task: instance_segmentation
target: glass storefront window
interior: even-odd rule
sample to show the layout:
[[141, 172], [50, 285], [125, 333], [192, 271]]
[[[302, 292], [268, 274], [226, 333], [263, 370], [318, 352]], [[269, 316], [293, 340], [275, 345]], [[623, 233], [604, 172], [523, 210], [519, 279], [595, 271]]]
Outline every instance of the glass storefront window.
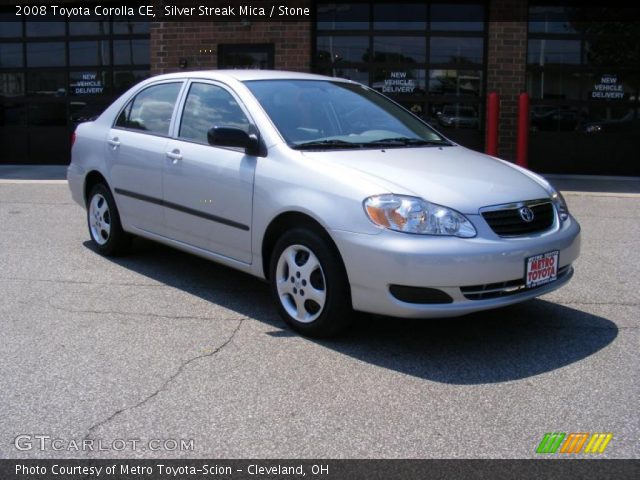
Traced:
[[124, 40], [113, 40], [113, 50], [114, 64], [118, 65], [149, 64], [150, 53], [149, 50], [149, 39], [126, 39]]
[[568, 65], [566, 64], [576, 65], [581, 63], [581, 40], [533, 39], [530, 39], [528, 43], [528, 63], [531, 65], [545, 66], [543, 65]]
[[24, 73], [0, 73], [0, 97], [11, 97], [20, 96], [24, 95], [25, 91], [24, 78]]
[[431, 63], [442, 64], [481, 64], [483, 59], [483, 39], [474, 37], [431, 37], [430, 42], [430, 59]]
[[[552, 173], [581, 174], [635, 175], [637, 168], [634, 155], [640, 124], [636, 114], [640, 79], [640, 30], [635, 22], [592, 18], [587, 7], [573, 7], [539, 4], [532, 0], [529, 9], [529, 23], [527, 89], [532, 98], [530, 125], [531, 129], [529, 158], [531, 167], [537, 171]], [[606, 9], [603, 5], [602, 15], [606, 17]]]
[[437, 104], [433, 105], [435, 112], [435, 116], [437, 120], [437, 124], [441, 127], [450, 128], [466, 128], [475, 129], [479, 128], [480, 121], [477, 106], [455, 103], [451, 104]]
[[44, 22], [40, 21], [26, 21], [26, 37], [62, 36], [65, 36], [65, 22], [53, 21]]
[[428, 111], [424, 118], [436, 128], [449, 138], [469, 148], [482, 151], [483, 147], [483, 111], [480, 104], [452, 102], [430, 102]]
[[598, 32], [596, 36], [588, 37], [584, 45], [584, 63], [589, 66], [596, 67], [607, 67], [628, 68], [635, 65], [640, 65], [640, 49], [638, 49], [638, 37], [640, 33], [640, 28], [637, 22], [630, 22], [626, 23], [618, 22], [614, 24], [607, 22], [603, 22], [599, 28], [595, 29]]
[[[20, 126], [27, 124], [26, 105], [21, 102], [2, 102], [0, 105], [0, 127], [5, 126]], [[0, 75], [0, 83], [1, 81], [1, 73]]]
[[373, 38], [374, 62], [397, 63], [424, 63], [426, 60], [426, 42], [424, 37], [420, 36], [377, 36]]
[[113, 34], [148, 34], [149, 32], [150, 25], [148, 21], [113, 21]]
[[427, 26], [427, 4], [414, 4], [389, 3], [385, 4], [373, 4], [373, 26], [374, 30], [425, 30]]
[[527, 90], [533, 99], [548, 99], [577, 100], [581, 98], [581, 92], [585, 78], [578, 72], [545, 70], [547, 71], [529, 71], [527, 77]]
[[365, 69], [361, 68], [343, 68], [339, 66], [334, 65], [330, 65], [319, 69], [318, 73], [325, 75], [330, 76], [352, 80], [361, 83], [365, 85], [369, 85], [369, 71]]
[[[89, 17], [79, 21], [56, 18], [43, 18], [32, 15], [22, 20], [16, 20], [14, 15], [7, 14], [11, 9], [0, 7], [0, 142], [6, 147], [8, 159], [16, 163], [68, 163], [70, 131], [80, 122], [94, 119], [113, 101], [116, 95], [149, 76], [150, 48], [149, 42], [150, 22], [140, 17]], [[114, 67], [114, 55], [118, 63]]]
[[368, 37], [359, 37], [323, 36], [317, 36], [317, 59], [322, 62], [337, 62], [341, 61], [352, 62], [362, 62], [368, 60], [369, 45], [369, 41]]
[[83, 21], [79, 22], [69, 22], [69, 35], [73, 36], [90, 35], [104, 35], [109, 33], [109, 23], [104, 21]]
[[108, 99], [102, 98], [91, 99], [85, 98], [78, 98], [70, 102], [69, 107], [69, 115], [71, 122], [75, 125], [82, 122], [95, 120], [111, 103]]
[[57, 97], [66, 96], [67, 92], [67, 73], [60, 71], [36, 71], [38, 70], [28, 72], [27, 81], [27, 93], [30, 95]]
[[58, 102], [55, 103], [48, 102], [44, 103], [33, 103], [29, 105], [28, 112], [28, 123], [32, 126], [65, 126], [67, 123], [67, 107], [66, 103]]
[[361, 30], [369, 28], [369, 4], [319, 4], [317, 10], [317, 30]]
[[431, 5], [431, 29], [438, 31], [484, 31], [484, 5], [480, 4], [459, 4], [435, 4]]
[[110, 63], [109, 41], [73, 41], [69, 43], [69, 65], [74, 66], [93, 65], [98, 66], [109, 65]]
[[449, 69], [445, 70], [439, 69], [429, 71], [429, 93], [440, 95], [468, 95], [476, 97], [480, 96], [482, 92], [482, 72], [478, 70], [453, 70]]
[[549, 33], [566, 34], [577, 33], [571, 20], [572, 13], [575, 9], [563, 6], [543, 5], [545, 6], [531, 6], [529, 10], [529, 32], [536, 33]]
[[23, 66], [23, 48], [22, 43], [0, 43], [0, 68], [19, 68]]
[[0, 37], [5, 38], [18, 37], [22, 37], [22, 22], [16, 21], [14, 15], [10, 13], [6, 13], [2, 12], [0, 15]]
[[27, 43], [27, 67], [63, 67], [66, 65], [65, 52], [65, 42], [34, 42], [32, 43]]
[[115, 71], [113, 83], [114, 93], [118, 94], [122, 93], [134, 85], [145, 79], [149, 77], [149, 70], [127, 70], [125, 71]]
[[580, 107], [551, 104], [542, 104], [540, 105], [535, 105], [531, 108], [530, 129], [535, 132], [556, 131], [564, 131], [573, 132], [582, 124], [586, 116], [583, 110]]

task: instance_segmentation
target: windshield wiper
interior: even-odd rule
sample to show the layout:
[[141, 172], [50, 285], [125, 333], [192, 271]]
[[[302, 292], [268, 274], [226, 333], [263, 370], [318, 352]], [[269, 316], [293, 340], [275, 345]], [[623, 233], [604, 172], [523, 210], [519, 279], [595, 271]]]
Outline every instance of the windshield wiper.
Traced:
[[292, 146], [293, 149], [303, 150], [307, 149], [328, 148], [362, 148], [364, 144], [351, 142], [346, 141], [337, 139], [327, 139], [323, 140], [316, 140], [305, 142], [298, 144]]
[[387, 138], [366, 143], [368, 144], [366, 145], [385, 146], [451, 146], [451, 143], [444, 140], [428, 140], [415, 138], [403, 137], [394, 137], [390, 138]]

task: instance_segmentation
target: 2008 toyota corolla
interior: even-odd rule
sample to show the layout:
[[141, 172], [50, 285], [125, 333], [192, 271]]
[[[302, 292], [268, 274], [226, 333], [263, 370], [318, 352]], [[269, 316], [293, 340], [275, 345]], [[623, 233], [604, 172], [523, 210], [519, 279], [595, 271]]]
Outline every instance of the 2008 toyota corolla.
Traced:
[[67, 178], [74, 199], [87, 209], [89, 233], [98, 251], [108, 256], [124, 252], [132, 235], [146, 237], [268, 280], [276, 306], [287, 324], [305, 335], [320, 336], [335, 334], [349, 322], [352, 310], [402, 317], [434, 317], [455, 316], [523, 301], [559, 288], [570, 280], [579, 250], [580, 228], [560, 194], [542, 177], [504, 161], [469, 150], [450, 141], [416, 117], [371, 88], [346, 80], [299, 73], [237, 70], [178, 73], [152, 77], [129, 90], [94, 121], [78, 125]]

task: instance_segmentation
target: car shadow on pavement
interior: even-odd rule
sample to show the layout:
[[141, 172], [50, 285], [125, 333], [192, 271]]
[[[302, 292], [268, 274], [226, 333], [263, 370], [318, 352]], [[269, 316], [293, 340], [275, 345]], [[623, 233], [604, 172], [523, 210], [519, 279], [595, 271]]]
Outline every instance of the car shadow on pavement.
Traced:
[[586, 312], [540, 299], [536, 299], [520, 304], [457, 318], [423, 320], [415, 319], [408, 320], [374, 316], [367, 319], [359, 319], [345, 337], [328, 344], [332, 348], [355, 358], [410, 375], [442, 383], [466, 385], [503, 382], [522, 379], [558, 369], [589, 357], [609, 344], [617, 337], [618, 328], [612, 321]]
[[[555, 370], [587, 358], [611, 343], [618, 334], [618, 327], [608, 319], [552, 302], [538, 299], [524, 303], [458, 318], [421, 320], [392, 318], [373, 315], [358, 315], [353, 325], [340, 338], [327, 340], [308, 340], [340, 353], [374, 365], [417, 377], [444, 383], [465, 385], [495, 383], [521, 379]], [[266, 283], [251, 276], [153, 242], [136, 238], [131, 255], [108, 259], [122, 267], [274, 327], [267, 334], [274, 338], [290, 337], [290, 333], [278, 315], [271, 301]], [[90, 241], [83, 244], [94, 252]]]

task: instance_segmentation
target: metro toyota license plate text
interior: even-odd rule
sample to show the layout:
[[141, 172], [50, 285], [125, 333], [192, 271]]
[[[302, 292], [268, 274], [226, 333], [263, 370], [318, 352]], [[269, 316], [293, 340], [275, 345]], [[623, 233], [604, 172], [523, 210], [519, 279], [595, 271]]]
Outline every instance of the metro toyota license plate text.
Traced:
[[539, 286], [550, 282], [556, 280], [557, 276], [558, 267], [559, 251], [553, 251], [526, 258], [526, 271], [525, 275], [526, 287], [529, 288]]

